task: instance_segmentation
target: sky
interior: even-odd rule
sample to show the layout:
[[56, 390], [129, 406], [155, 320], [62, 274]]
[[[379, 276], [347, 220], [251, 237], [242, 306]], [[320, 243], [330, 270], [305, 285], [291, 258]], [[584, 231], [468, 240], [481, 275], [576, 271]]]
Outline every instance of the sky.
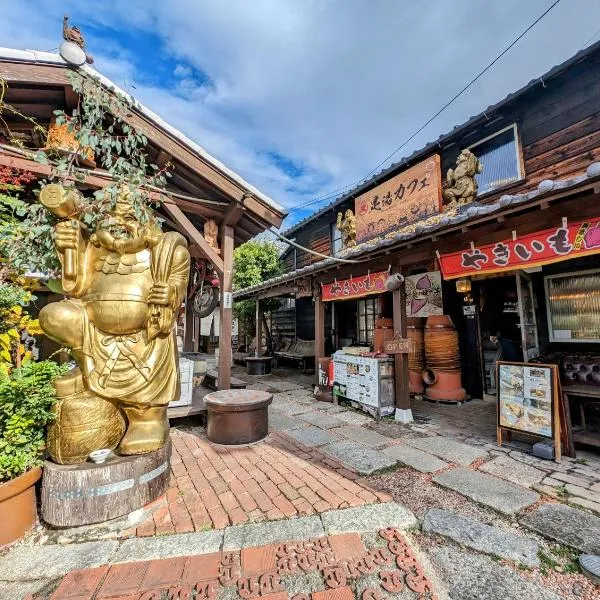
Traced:
[[[155, 0], [1, 0], [0, 46], [56, 52], [62, 38], [62, 16], [67, 13], [82, 30], [98, 70], [291, 212], [284, 224], [289, 227], [357, 184], [480, 71], [551, 4], [551, 0], [505, 0], [494, 2], [475, 0]], [[481, 79], [383, 167], [406, 156], [600, 38], [600, 2], [596, 0], [563, 0]]]

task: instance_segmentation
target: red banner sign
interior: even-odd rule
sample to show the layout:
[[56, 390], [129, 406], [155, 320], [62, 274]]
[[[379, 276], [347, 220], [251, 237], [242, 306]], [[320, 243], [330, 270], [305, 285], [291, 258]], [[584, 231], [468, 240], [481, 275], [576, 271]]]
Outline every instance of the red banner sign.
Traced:
[[322, 300], [327, 301], [342, 300], [361, 297], [385, 292], [385, 282], [389, 275], [388, 271], [371, 273], [364, 276], [356, 277], [322, 285]]
[[514, 240], [509, 240], [481, 246], [475, 246], [470, 249], [440, 256], [439, 261], [444, 279], [451, 279], [484, 273], [494, 273], [543, 265], [600, 252], [600, 216], [583, 222], [578, 222], [518, 237]]

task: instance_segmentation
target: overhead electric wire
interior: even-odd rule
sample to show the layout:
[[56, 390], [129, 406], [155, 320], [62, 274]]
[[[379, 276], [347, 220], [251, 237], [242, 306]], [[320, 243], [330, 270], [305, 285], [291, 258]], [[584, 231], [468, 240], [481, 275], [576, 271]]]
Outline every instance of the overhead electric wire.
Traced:
[[364, 181], [375, 172], [410, 142], [451, 105], [468, 89], [477, 81], [513, 47], [534, 27], [557, 5], [559, 4], [561, 0], [556, 0], [538, 17], [520, 34], [499, 54], [483, 69], [474, 77], [455, 95], [431, 117], [390, 154], [373, 168], [366, 176], [352, 183], [342, 187], [320, 198], [315, 199], [309, 202], [290, 209], [288, 214], [319, 202], [335, 194], [341, 189], [345, 189], [349, 187], [353, 187]]

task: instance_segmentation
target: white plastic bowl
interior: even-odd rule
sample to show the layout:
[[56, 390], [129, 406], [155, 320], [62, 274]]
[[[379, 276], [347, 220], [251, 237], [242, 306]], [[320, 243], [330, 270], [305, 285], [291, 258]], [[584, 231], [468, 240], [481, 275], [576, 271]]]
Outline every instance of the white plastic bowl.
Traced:
[[90, 452], [89, 459], [93, 462], [97, 464], [104, 463], [112, 451], [109, 449], [101, 449]]

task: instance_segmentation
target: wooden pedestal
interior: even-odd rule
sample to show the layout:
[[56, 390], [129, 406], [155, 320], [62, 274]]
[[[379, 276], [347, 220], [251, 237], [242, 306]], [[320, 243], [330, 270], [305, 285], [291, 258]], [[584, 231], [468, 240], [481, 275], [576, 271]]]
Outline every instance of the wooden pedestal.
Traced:
[[170, 472], [171, 440], [161, 449], [144, 455], [121, 457], [113, 456], [102, 464], [84, 463], [76, 465], [59, 465], [49, 461], [44, 463], [42, 493], [42, 518], [49, 524], [56, 527], [71, 527], [99, 523], [125, 515], [146, 505], [165, 493], [169, 482]]

